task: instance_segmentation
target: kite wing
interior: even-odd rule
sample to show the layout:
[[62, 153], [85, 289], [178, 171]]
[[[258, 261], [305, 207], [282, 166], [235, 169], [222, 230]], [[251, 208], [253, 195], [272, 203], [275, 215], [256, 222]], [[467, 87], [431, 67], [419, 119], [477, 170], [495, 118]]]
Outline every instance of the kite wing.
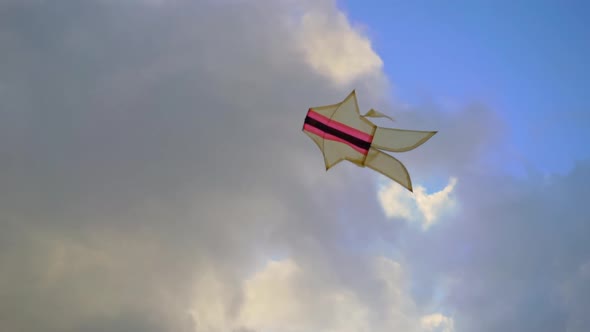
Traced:
[[367, 158], [365, 162], [365, 166], [374, 170], [388, 177], [413, 193], [413, 189], [409, 173], [404, 165], [400, 161], [393, 157], [374, 148], [370, 148]]
[[394, 152], [404, 152], [412, 150], [416, 148], [424, 143], [437, 133], [436, 131], [423, 131], [405, 130], [399, 129], [378, 127], [375, 132], [374, 137], [372, 142], [372, 146], [378, 149]]
[[370, 168], [390, 178], [412, 192], [412, 185], [410, 177], [404, 165], [397, 159], [380, 151], [405, 152], [420, 146], [434, 135], [437, 131], [418, 131], [395, 129], [378, 127], [364, 117], [389, 117], [372, 109], [363, 116], [360, 113], [354, 89], [343, 101], [337, 104], [310, 108], [304, 122], [303, 130], [316, 144], [323, 153], [326, 171], [343, 160], [351, 161], [358, 166]]

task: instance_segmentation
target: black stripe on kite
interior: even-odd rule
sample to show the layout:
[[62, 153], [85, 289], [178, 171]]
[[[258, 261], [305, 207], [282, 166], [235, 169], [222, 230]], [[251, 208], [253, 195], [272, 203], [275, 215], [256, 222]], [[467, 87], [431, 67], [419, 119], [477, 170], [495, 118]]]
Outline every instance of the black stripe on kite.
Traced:
[[334, 136], [344, 140], [345, 141], [362, 149], [367, 150], [371, 147], [371, 142], [366, 141], [358, 138], [327, 125], [316, 120], [308, 116], [305, 119], [305, 123], [322, 131], [326, 133]]

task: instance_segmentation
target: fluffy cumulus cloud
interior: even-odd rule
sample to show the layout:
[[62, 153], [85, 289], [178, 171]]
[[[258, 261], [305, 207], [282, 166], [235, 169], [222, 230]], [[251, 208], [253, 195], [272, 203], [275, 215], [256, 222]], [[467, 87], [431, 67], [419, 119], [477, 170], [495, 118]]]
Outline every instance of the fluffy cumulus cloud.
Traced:
[[385, 215], [390, 218], [400, 218], [412, 222], [418, 222], [423, 230], [427, 230], [434, 224], [454, 210], [457, 204], [456, 199], [452, 194], [457, 183], [457, 178], [451, 178], [448, 184], [441, 190], [431, 194], [427, 194], [425, 186], [418, 185], [414, 190], [414, 194], [409, 192], [395, 183], [389, 181], [378, 191], [378, 197]]
[[453, 326], [454, 322], [451, 318], [445, 316], [439, 313], [433, 314], [422, 317], [421, 322], [422, 326], [429, 331], [453, 332], [454, 330]]
[[[587, 218], [575, 212], [588, 194], [589, 165], [582, 163], [570, 174], [561, 177], [516, 179], [495, 170], [509, 154], [504, 126], [493, 111], [477, 104], [452, 113], [439, 111], [435, 105], [422, 105], [407, 111], [387, 104], [389, 84], [381, 69], [383, 61], [373, 50], [369, 39], [330, 1], [310, 1], [66, 0], [62, 1], [3, 1], [0, 9], [0, 184], [0, 328], [12, 331], [179, 331], [196, 332], [410, 331], [586, 331], [590, 256], [585, 235], [589, 233]], [[387, 182], [376, 194], [374, 184], [382, 178], [372, 172], [345, 163], [325, 173], [321, 156], [300, 129], [306, 108], [339, 100], [356, 87], [362, 109], [375, 107], [394, 116], [402, 127], [440, 131], [420, 149], [398, 156], [409, 168], [416, 190], [412, 196]]]
[[350, 83], [360, 76], [377, 76], [382, 75], [382, 60], [373, 50], [369, 39], [359, 33], [351, 26], [344, 13], [336, 12], [331, 15], [322, 11], [313, 11], [304, 14], [301, 19], [301, 27], [299, 35], [299, 42], [305, 53], [305, 59], [317, 72], [333, 79], [335, 83], [342, 84]]

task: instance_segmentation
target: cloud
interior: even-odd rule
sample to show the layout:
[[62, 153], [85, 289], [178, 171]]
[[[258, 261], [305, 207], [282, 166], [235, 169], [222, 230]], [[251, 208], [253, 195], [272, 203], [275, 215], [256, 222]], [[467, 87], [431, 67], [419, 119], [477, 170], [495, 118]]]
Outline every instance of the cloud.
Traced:
[[445, 316], [439, 313], [435, 313], [437, 314], [432, 314], [422, 317], [421, 322], [422, 326], [428, 331], [454, 332], [454, 324], [453, 319]]
[[270, 261], [250, 277], [242, 281], [243, 296], [238, 314], [232, 320], [225, 316], [229, 303], [228, 294], [224, 287], [212, 278], [200, 287], [213, 301], [203, 301], [202, 295], [192, 310], [197, 330], [218, 331], [287, 331], [291, 332], [316, 331], [383, 331], [398, 330], [422, 332], [430, 331], [439, 326], [452, 329], [452, 320], [440, 313], [422, 317], [418, 316], [417, 311], [406, 286], [408, 281], [400, 264], [385, 257], [377, 257], [372, 260], [371, 268], [365, 271], [368, 278], [383, 289], [378, 305], [353, 289], [319, 278], [312, 272], [291, 259]]
[[401, 218], [411, 222], [420, 223], [422, 230], [427, 230], [439, 221], [443, 217], [453, 211], [456, 205], [456, 197], [452, 194], [457, 183], [457, 178], [450, 178], [449, 183], [441, 190], [432, 194], [428, 194], [423, 186], [417, 185], [413, 193], [406, 190], [395, 183], [390, 182], [379, 189], [378, 195], [379, 201], [384, 212], [388, 218]]
[[[450, 114], [429, 103], [408, 109], [382, 107], [389, 86], [367, 38], [329, 1], [159, 1], [62, 1], [3, 2], [0, 6], [0, 96], [0, 225], [0, 320], [4, 329], [27, 331], [134, 331], [263, 332], [263, 327], [289, 332], [293, 329], [426, 332], [429, 328], [485, 331], [587, 330], [588, 282], [587, 218], [578, 211], [587, 196], [588, 165], [583, 163], [565, 176], [515, 178], [500, 170], [512, 159], [507, 128], [492, 109], [473, 104]], [[325, 173], [321, 156], [300, 130], [304, 112], [310, 106], [339, 100], [356, 86], [362, 109], [373, 107], [394, 116], [402, 128], [440, 130], [436, 136], [421, 148], [399, 156], [420, 188], [410, 200], [386, 185], [381, 200], [375, 200], [374, 173], [345, 163]], [[430, 220], [427, 233], [385, 218], [380, 210], [388, 207], [390, 215]], [[328, 41], [319, 53], [307, 48], [323, 37]], [[451, 175], [457, 178], [441, 186], [432, 184]], [[332, 64], [325, 61], [326, 56], [344, 56]], [[445, 214], [460, 205], [460, 212]], [[263, 314], [273, 309], [277, 316]]]
[[[274, 308], [288, 323], [325, 329], [360, 329], [370, 323], [376, 331], [394, 323], [366, 318], [379, 307], [369, 294], [379, 294], [383, 284], [364, 274], [363, 267], [370, 266], [374, 255], [362, 251], [351, 256], [349, 245], [394, 228], [378, 219], [347, 225], [335, 214], [344, 196], [332, 193], [349, 191], [353, 187], [342, 180], [353, 169], [345, 167], [326, 175], [318, 155], [301, 132], [302, 109], [341, 98], [358, 82], [362, 91], [381, 84], [374, 54], [365, 37], [349, 25], [332, 2], [244, 1], [126, 1], [62, 1], [0, 4], [1, 26], [0, 82], [0, 152], [5, 163], [0, 164], [0, 226], [0, 318], [4, 329], [27, 331], [248, 331], [270, 326], [289, 331], [289, 325], [261, 312], [260, 305]], [[324, 62], [316, 69], [300, 47], [324, 35], [329, 40], [347, 40], [346, 56], [360, 62], [342, 82]], [[367, 196], [359, 191], [356, 208], [349, 208], [350, 215], [364, 213]], [[267, 266], [268, 258], [276, 255], [297, 263], [295, 271], [288, 263]], [[338, 17], [338, 25], [331, 27], [321, 22], [326, 17]], [[416, 316], [412, 308], [400, 310], [400, 316]], [[369, 175], [354, 172], [358, 182], [365, 183]], [[419, 320], [408, 318], [410, 325], [419, 326]]]
[[311, 330], [326, 331], [359, 331], [368, 329], [369, 309], [357, 299], [354, 293], [346, 289], [333, 289], [321, 287], [314, 291], [313, 286], [306, 285], [314, 280], [309, 278], [314, 274], [302, 270], [294, 261], [286, 260], [287, 261], [271, 262], [262, 270], [245, 283], [245, 301], [239, 320], [242, 325], [257, 331], [277, 330], [294, 331], [307, 331]]
[[[418, 307], [431, 308], [433, 312], [452, 313], [454, 329], [458, 331], [476, 330], [480, 331], [517, 330], [522, 331], [585, 330], [590, 325], [578, 308], [587, 307], [585, 299], [589, 293], [580, 276], [581, 265], [588, 261], [588, 246], [579, 234], [587, 234], [587, 218], [580, 211], [587, 188], [578, 184], [588, 182], [588, 162], [581, 160], [570, 174], [545, 176], [539, 171], [543, 166], [526, 164], [512, 148], [511, 135], [506, 122], [492, 110], [482, 105], [468, 105], [453, 111], [444, 111], [435, 103], [425, 103], [394, 114], [399, 123], [407, 124], [407, 128], [435, 129], [439, 132], [429, 142], [413, 152], [396, 155], [408, 168], [414, 182], [425, 188], [433, 188], [451, 173], [457, 179], [456, 183], [448, 182], [448, 195], [441, 191], [440, 202], [449, 202], [439, 220], [429, 227], [427, 232], [411, 227], [401, 229], [394, 251], [405, 258], [401, 261], [413, 279], [413, 297]], [[411, 196], [390, 186], [379, 184], [377, 191], [382, 210], [395, 223], [406, 220], [425, 226], [424, 209], [419, 210], [418, 195]], [[427, 197], [426, 189], [416, 194]]]
[[344, 13], [340, 12], [330, 13], [331, 15], [318, 11], [304, 13], [301, 19], [299, 34], [300, 46], [304, 50], [306, 60], [312, 68], [331, 79], [336, 83], [347, 84], [365, 76], [382, 76], [383, 61], [374, 51], [368, 38], [360, 34], [358, 30], [351, 26]]
[[415, 299], [418, 304], [432, 303], [435, 297], [437, 303], [452, 311], [456, 330], [496, 331], [500, 329], [537, 330], [545, 331], [560, 330], [582, 331], [588, 323], [578, 309], [587, 306], [586, 301], [581, 299], [589, 293], [580, 274], [582, 265], [588, 261], [588, 248], [584, 238], [589, 226], [584, 215], [578, 210], [587, 194], [587, 188], [576, 184], [586, 182], [590, 175], [588, 163], [578, 163], [574, 172], [564, 176], [554, 176], [548, 179], [532, 174], [523, 179], [500, 175], [487, 177], [462, 175], [462, 185], [457, 187], [456, 194], [461, 204], [460, 214], [425, 233], [406, 232], [402, 250], [406, 255], [406, 259], [413, 262], [408, 272], [415, 276]]

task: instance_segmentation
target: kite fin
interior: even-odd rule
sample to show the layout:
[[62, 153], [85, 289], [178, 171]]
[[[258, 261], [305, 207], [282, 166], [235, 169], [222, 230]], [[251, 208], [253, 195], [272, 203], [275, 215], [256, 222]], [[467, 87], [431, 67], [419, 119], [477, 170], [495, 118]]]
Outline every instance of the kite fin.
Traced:
[[383, 113], [377, 111], [373, 109], [371, 109], [362, 117], [370, 117], [375, 118], [384, 117], [390, 119], [391, 121], [395, 121], [393, 118]]
[[365, 166], [374, 170], [388, 177], [403, 186], [411, 192], [413, 192], [413, 189], [409, 173], [404, 165], [400, 161], [393, 157], [376, 149], [370, 148], [365, 162]]
[[379, 149], [394, 152], [404, 152], [412, 150], [416, 148], [424, 143], [437, 133], [437, 131], [422, 131], [406, 130], [389, 128], [377, 127], [373, 139], [372, 146]]

